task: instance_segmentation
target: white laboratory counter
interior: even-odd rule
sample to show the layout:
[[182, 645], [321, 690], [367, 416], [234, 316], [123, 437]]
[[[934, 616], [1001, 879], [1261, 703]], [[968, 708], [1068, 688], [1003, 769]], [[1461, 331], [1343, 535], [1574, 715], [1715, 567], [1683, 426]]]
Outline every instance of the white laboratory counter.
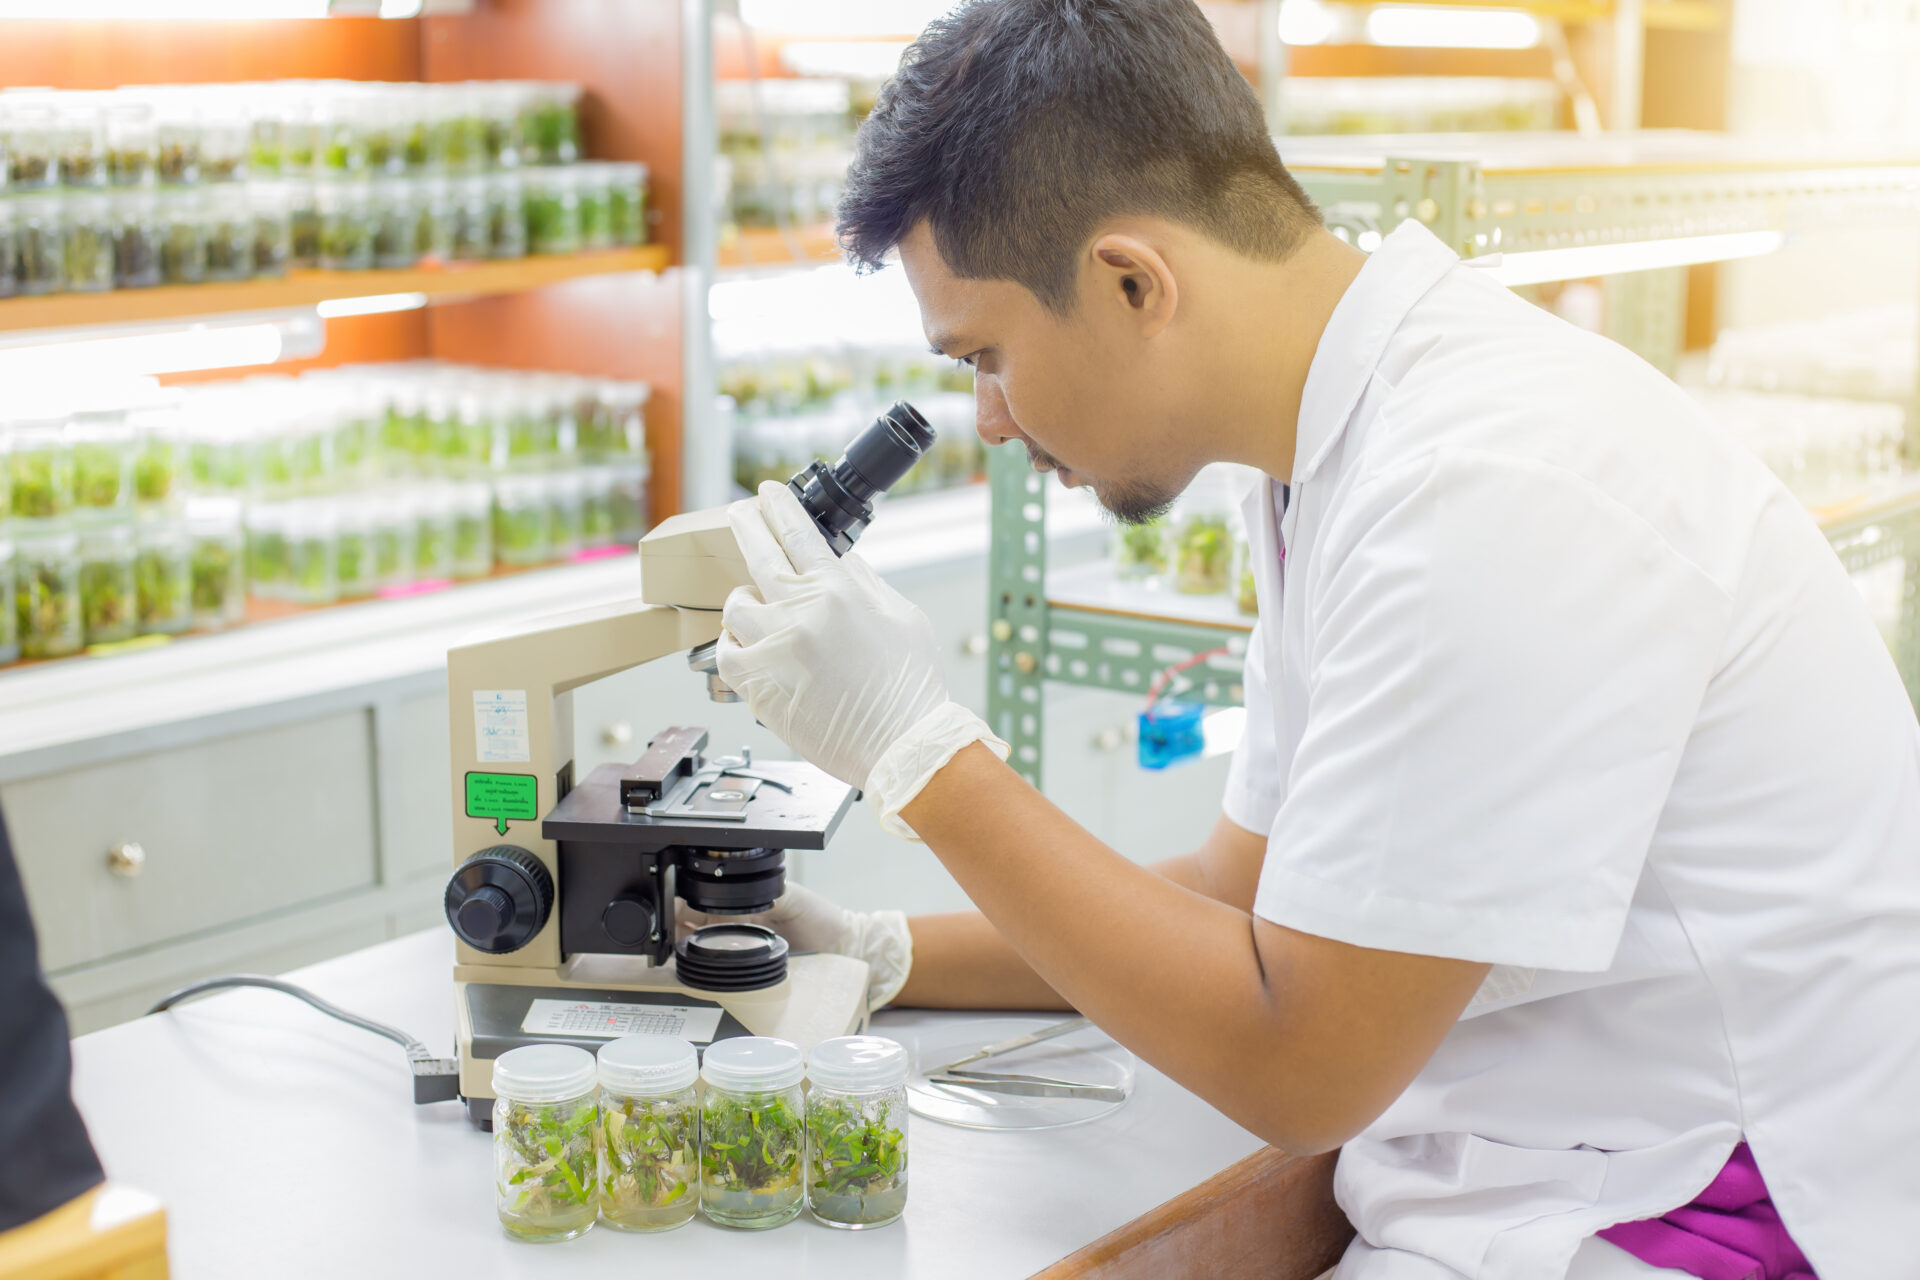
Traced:
[[[284, 995], [252, 990], [228, 993], [76, 1039], [74, 1091], [110, 1178], [158, 1195], [167, 1205], [173, 1274], [200, 1280], [247, 1276], [304, 1277], [633, 1277], [660, 1265], [690, 1267], [680, 1275], [746, 1274], [839, 1280], [986, 1280], [1030, 1276], [1262, 1149], [1258, 1139], [1143, 1062], [1133, 1098], [1108, 1118], [1069, 1129], [1034, 1133], [979, 1133], [913, 1119], [911, 1203], [902, 1222], [873, 1232], [845, 1233], [802, 1219], [765, 1233], [724, 1230], [701, 1219], [663, 1236], [638, 1236], [601, 1229], [563, 1244], [528, 1245], [506, 1239], [494, 1216], [490, 1137], [471, 1126], [458, 1103], [414, 1107], [404, 1056], [398, 1045], [327, 1018]], [[287, 975], [343, 1007], [409, 1031], [437, 1049], [452, 1044], [451, 937], [426, 930]], [[889, 1010], [875, 1017], [875, 1032], [977, 1015]]]

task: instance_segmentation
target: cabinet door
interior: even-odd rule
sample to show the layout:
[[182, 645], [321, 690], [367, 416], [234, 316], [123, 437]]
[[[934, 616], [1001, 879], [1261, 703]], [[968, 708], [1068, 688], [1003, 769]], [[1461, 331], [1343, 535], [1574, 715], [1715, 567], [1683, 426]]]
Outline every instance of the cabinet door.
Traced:
[[[11, 783], [0, 794], [39, 936], [42, 966], [55, 971], [275, 912], [375, 883], [372, 749], [366, 713], [355, 711]], [[127, 844], [138, 844], [142, 859], [125, 856]], [[115, 871], [114, 849], [124, 850]]]
[[452, 867], [452, 854], [447, 697], [444, 691], [400, 701], [389, 712], [391, 722], [382, 746], [379, 782], [388, 811], [387, 839], [382, 846], [385, 882], [391, 883], [427, 873], [446, 874]]

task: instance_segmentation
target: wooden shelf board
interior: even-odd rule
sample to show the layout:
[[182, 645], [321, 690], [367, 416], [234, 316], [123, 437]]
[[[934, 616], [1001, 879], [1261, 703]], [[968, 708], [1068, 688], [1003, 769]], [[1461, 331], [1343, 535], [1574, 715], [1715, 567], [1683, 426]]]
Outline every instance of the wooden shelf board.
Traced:
[[124, 290], [85, 294], [66, 293], [0, 301], [0, 332], [135, 323], [232, 313], [261, 312], [306, 307], [332, 299], [419, 292], [434, 300], [516, 293], [580, 277], [636, 271], [659, 272], [672, 265], [667, 247], [655, 245], [560, 256], [358, 272], [294, 271], [285, 279]]
[[717, 259], [719, 267], [754, 269], [825, 265], [839, 260], [839, 249], [830, 224], [817, 224], [785, 232], [773, 229], [756, 229], [742, 230], [718, 247]]

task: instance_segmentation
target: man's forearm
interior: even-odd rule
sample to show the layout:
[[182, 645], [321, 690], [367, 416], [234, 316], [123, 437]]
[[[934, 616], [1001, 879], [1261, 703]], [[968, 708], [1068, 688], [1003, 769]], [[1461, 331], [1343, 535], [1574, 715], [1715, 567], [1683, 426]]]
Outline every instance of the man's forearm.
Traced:
[[[908, 921], [913, 941], [913, 961], [907, 983], [893, 1003], [909, 1007], [970, 1009], [1065, 1010], [1072, 1007], [1024, 961], [987, 918], [977, 911], [915, 916]], [[1198, 890], [1200, 877], [1196, 856], [1187, 853], [1155, 864], [1153, 870], [1173, 882]]]

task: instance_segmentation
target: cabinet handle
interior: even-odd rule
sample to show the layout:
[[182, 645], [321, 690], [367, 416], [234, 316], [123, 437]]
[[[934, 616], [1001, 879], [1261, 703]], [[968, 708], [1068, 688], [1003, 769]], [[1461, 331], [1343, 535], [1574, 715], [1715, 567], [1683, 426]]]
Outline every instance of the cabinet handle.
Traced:
[[608, 746], [624, 746], [631, 742], [633, 735], [632, 724], [625, 722], [615, 722], [605, 726], [602, 731], [602, 739], [604, 744]]
[[977, 633], [967, 636], [961, 643], [961, 650], [964, 656], [975, 657], [984, 656], [988, 649], [988, 637], [983, 633]]
[[146, 856], [143, 846], [134, 842], [127, 842], [112, 846], [108, 852], [107, 858], [108, 868], [114, 875], [124, 878], [131, 878], [139, 875], [146, 864]]
[[1117, 752], [1123, 748], [1127, 741], [1127, 735], [1122, 727], [1110, 726], [1098, 731], [1093, 738], [1093, 744], [1097, 750], [1109, 754]]

